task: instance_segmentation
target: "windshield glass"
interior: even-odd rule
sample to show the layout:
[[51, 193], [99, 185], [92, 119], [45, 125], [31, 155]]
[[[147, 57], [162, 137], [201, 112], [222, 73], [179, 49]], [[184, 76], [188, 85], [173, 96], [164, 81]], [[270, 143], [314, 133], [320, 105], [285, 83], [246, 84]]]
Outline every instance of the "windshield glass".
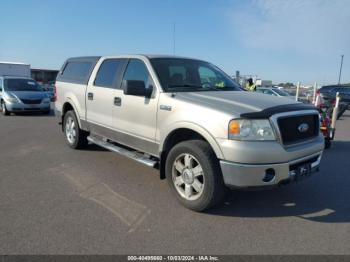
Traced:
[[163, 88], [165, 92], [181, 92], [204, 91], [242, 91], [242, 89], [228, 76], [219, 69], [211, 64], [203, 61], [189, 59], [173, 58], [153, 58], [151, 62], [157, 74]]
[[5, 82], [5, 90], [8, 91], [43, 91], [40, 85], [35, 81], [31, 79], [23, 79], [17, 78], [19, 79], [5, 79], [4, 84]]
[[276, 92], [278, 95], [283, 96], [288, 96], [290, 95], [286, 92], [282, 90], [278, 89], [273, 89], [275, 93]]

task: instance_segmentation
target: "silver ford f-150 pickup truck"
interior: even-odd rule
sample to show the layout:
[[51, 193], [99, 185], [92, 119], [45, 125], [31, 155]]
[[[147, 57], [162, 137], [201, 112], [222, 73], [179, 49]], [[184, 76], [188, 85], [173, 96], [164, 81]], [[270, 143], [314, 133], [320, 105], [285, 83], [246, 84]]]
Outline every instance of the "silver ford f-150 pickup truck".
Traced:
[[70, 58], [65, 62], [57, 77], [56, 86], [56, 112], [61, 122], [66, 141], [70, 147], [77, 149], [93, 143], [160, 170], [160, 178], [166, 178], [176, 197], [185, 206], [198, 212], [211, 207], [221, 201], [227, 188], [259, 188], [275, 186], [306, 177], [318, 170], [324, 145], [323, 137], [319, 133], [319, 116], [317, 110], [312, 106], [285, 99], [257, 93], [244, 91], [226, 74], [217, 67], [205, 61], [179, 57], [147, 55], [126, 55], [122, 56]]

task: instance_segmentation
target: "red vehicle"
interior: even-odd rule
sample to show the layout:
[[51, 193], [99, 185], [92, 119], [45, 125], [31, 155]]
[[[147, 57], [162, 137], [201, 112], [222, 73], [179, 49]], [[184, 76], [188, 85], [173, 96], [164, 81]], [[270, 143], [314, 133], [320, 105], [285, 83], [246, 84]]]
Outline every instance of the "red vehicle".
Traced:
[[331, 119], [334, 106], [332, 103], [321, 103], [321, 104], [317, 106], [319, 110], [320, 116], [320, 130], [324, 136], [325, 140], [325, 149], [327, 149], [331, 147], [331, 142], [334, 138], [334, 135], [335, 131], [332, 127], [332, 121]]

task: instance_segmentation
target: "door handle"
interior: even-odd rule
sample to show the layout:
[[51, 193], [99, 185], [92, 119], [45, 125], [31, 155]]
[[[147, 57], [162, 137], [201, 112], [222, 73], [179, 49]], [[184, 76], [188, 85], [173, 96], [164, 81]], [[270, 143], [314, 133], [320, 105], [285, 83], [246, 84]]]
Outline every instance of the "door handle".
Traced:
[[88, 95], [88, 100], [93, 100], [93, 93], [89, 92]]
[[121, 106], [122, 99], [119, 97], [114, 97], [114, 105], [119, 106]]

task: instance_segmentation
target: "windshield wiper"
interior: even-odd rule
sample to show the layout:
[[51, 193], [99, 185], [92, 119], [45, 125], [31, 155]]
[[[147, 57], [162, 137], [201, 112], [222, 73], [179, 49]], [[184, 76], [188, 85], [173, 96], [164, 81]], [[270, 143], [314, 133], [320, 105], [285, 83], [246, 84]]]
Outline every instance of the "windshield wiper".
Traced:
[[186, 84], [182, 84], [184, 85], [171, 85], [167, 87], [170, 88], [175, 88], [188, 87], [199, 88], [203, 88], [202, 86], [196, 85]]
[[[172, 85], [167, 88], [176, 91], [219, 91], [230, 90], [234, 91], [236, 90], [235, 87], [229, 86], [218, 87], [216, 86], [208, 86], [204, 87], [200, 85], [183, 84], [185, 85]], [[179, 90], [176, 90], [177, 89]]]
[[229, 86], [209, 86], [211, 87], [206, 87], [202, 89], [212, 90], [219, 91], [226, 90], [230, 90], [234, 91], [235, 89], [235, 87]]

